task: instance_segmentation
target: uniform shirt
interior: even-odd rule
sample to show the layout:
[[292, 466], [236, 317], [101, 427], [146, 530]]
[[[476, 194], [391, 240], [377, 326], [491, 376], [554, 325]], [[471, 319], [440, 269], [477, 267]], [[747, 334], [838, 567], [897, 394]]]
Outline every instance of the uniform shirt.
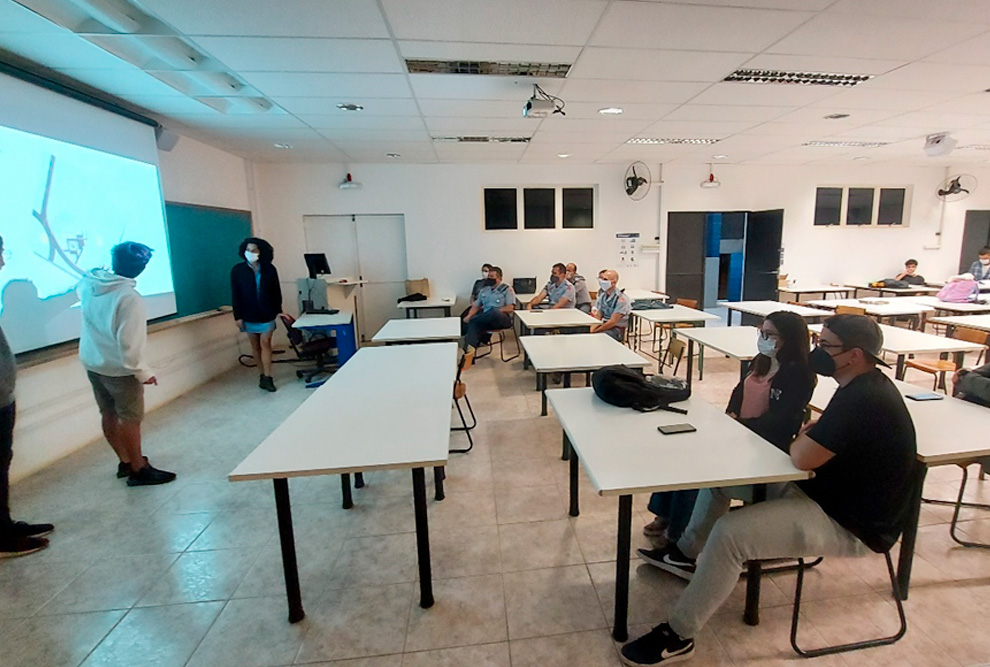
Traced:
[[500, 309], [509, 305], [515, 305], [516, 297], [514, 292], [510, 286], [504, 283], [494, 286], [488, 286], [483, 288], [479, 293], [474, 305], [480, 308], [484, 313], [494, 309]]
[[547, 283], [543, 290], [548, 294], [548, 299], [551, 305], [556, 305], [561, 298], [566, 298], [568, 301], [566, 308], [573, 308], [576, 306], [575, 299], [575, 287], [566, 278], [562, 278], [560, 282], [556, 286], [552, 281]]
[[901, 523], [910, 503], [910, 483], [916, 459], [916, 436], [914, 426], [903, 399], [891, 380], [875, 368], [852, 379], [847, 385], [838, 389], [817, 422], [808, 430], [807, 436], [836, 455], [816, 470], [814, 478], [797, 482], [800, 488], [832, 518], [876, 552], [887, 549], [896, 541]]
[[979, 260], [972, 262], [969, 272], [973, 274], [975, 280], [977, 281], [990, 279], [990, 265], [984, 267]]
[[575, 289], [575, 305], [579, 307], [585, 304], [591, 304], [591, 299], [586, 280], [583, 276], [576, 274], [570, 280]]
[[629, 316], [631, 309], [631, 301], [625, 294], [617, 289], [613, 289], [611, 296], [604, 290], [599, 291], [594, 308], [600, 315], [603, 322], [607, 322], [616, 312], [622, 314], [615, 328], [604, 332], [609, 334], [621, 340], [621, 332], [627, 328]]

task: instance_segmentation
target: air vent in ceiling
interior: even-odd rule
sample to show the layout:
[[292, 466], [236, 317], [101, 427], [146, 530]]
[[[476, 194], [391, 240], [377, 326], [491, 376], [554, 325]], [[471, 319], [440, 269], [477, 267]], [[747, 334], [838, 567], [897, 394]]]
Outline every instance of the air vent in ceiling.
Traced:
[[434, 73], [526, 77], [549, 78], [566, 78], [571, 65], [563, 63], [507, 62], [454, 60], [449, 61], [437, 60], [407, 59], [406, 63], [409, 73]]
[[436, 142], [449, 143], [530, 143], [530, 137], [502, 137], [480, 136], [439, 136], [432, 139]]
[[790, 84], [828, 86], [852, 87], [873, 78], [873, 75], [865, 74], [850, 74], [811, 72], [798, 72], [775, 70], [763, 70], [741, 69], [732, 73], [722, 80], [726, 82], [737, 82], [761, 84]]
[[635, 137], [628, 140], [626, 143], [631, 144], [660, 145], [664, 144], [673, 145], [709, 145], [717, 143], [720, 140], [711, 138], [661, 138]]
[[873, 148], [887, 145], [889, 142], [846, 141], [812, 141], [801, 144], [804, 146], [813, 147], [829, 147], [852, 148]]

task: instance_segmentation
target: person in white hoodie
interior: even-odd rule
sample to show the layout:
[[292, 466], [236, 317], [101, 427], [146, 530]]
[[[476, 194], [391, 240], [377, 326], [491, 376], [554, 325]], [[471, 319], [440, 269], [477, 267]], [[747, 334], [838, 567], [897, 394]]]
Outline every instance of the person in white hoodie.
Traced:
[[144, 357], [147, 336], [146, 313], [142, 298], [136, 290], [136, 277], [143, 271], [151, 257], [152, 249], [140, 243], [124, 242], [111, 248], [112, 271], [93, 269], [83, 277], [78, 287], [82, 308], [83, 323], [79, 347], [79, 356], [91, 383], [101, 415], [103, 432], [119, 459], [117, 478], [127, 477], [128, 486], [158, 485], [174, 481], [176, 474], [153, 468], [141, 451], [141, 423], [144, 413], [144, 385], [158, 383]]

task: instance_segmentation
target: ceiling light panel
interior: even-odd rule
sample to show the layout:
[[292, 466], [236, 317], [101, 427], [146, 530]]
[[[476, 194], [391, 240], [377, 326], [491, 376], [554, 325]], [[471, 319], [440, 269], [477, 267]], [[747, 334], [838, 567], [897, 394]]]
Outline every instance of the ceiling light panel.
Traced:
[[846, 141], [812, 141], [803, 143], [802, 146], [832, 148], [832, 147], [843, 148], [873, 148], [887, 145], [887, 142]]
[[659, 138], [635, 137], [628, 140], [626, 143], [640, 145], [711, 145], [717, 143], [720, 139], [708, 138]]
[[739, 69], [726, 76], [722, 81], [758, 84], [784, 84], [818, 86], [852, 87], [869, 80], [874, 75], [866, 74], [850, 74], [772, 70]]
[[459, 136], [436, 136], [432, 137], [433, 141], [438, 144], [485, 144], [489, 143], [500, 144], [521, 144], [530, 142], [530, 137], [521, 136], [509, 137], [482, 136], [476, 135], [461, 135]]
[[565, 78], [572, 66], [568, 63], [509, 62], [451, 60], [434, 60], [406, 59], [405, 63], [410, 73], [444, 74], [457, 74], [487, 76], [529, 77], [544, 78]]

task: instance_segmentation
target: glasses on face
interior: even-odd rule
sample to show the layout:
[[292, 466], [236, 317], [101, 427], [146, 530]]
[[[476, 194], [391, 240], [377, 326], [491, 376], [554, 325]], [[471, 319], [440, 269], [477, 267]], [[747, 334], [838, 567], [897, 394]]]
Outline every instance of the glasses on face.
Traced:
[[[824, 349], [833, 356], [845, 350], [844, 345], [840, 343], [830, 343], [820, 340], [819, 339], [818, 347]], [[840, 350], [837, 353], [833, 354], [830, 350]]]

